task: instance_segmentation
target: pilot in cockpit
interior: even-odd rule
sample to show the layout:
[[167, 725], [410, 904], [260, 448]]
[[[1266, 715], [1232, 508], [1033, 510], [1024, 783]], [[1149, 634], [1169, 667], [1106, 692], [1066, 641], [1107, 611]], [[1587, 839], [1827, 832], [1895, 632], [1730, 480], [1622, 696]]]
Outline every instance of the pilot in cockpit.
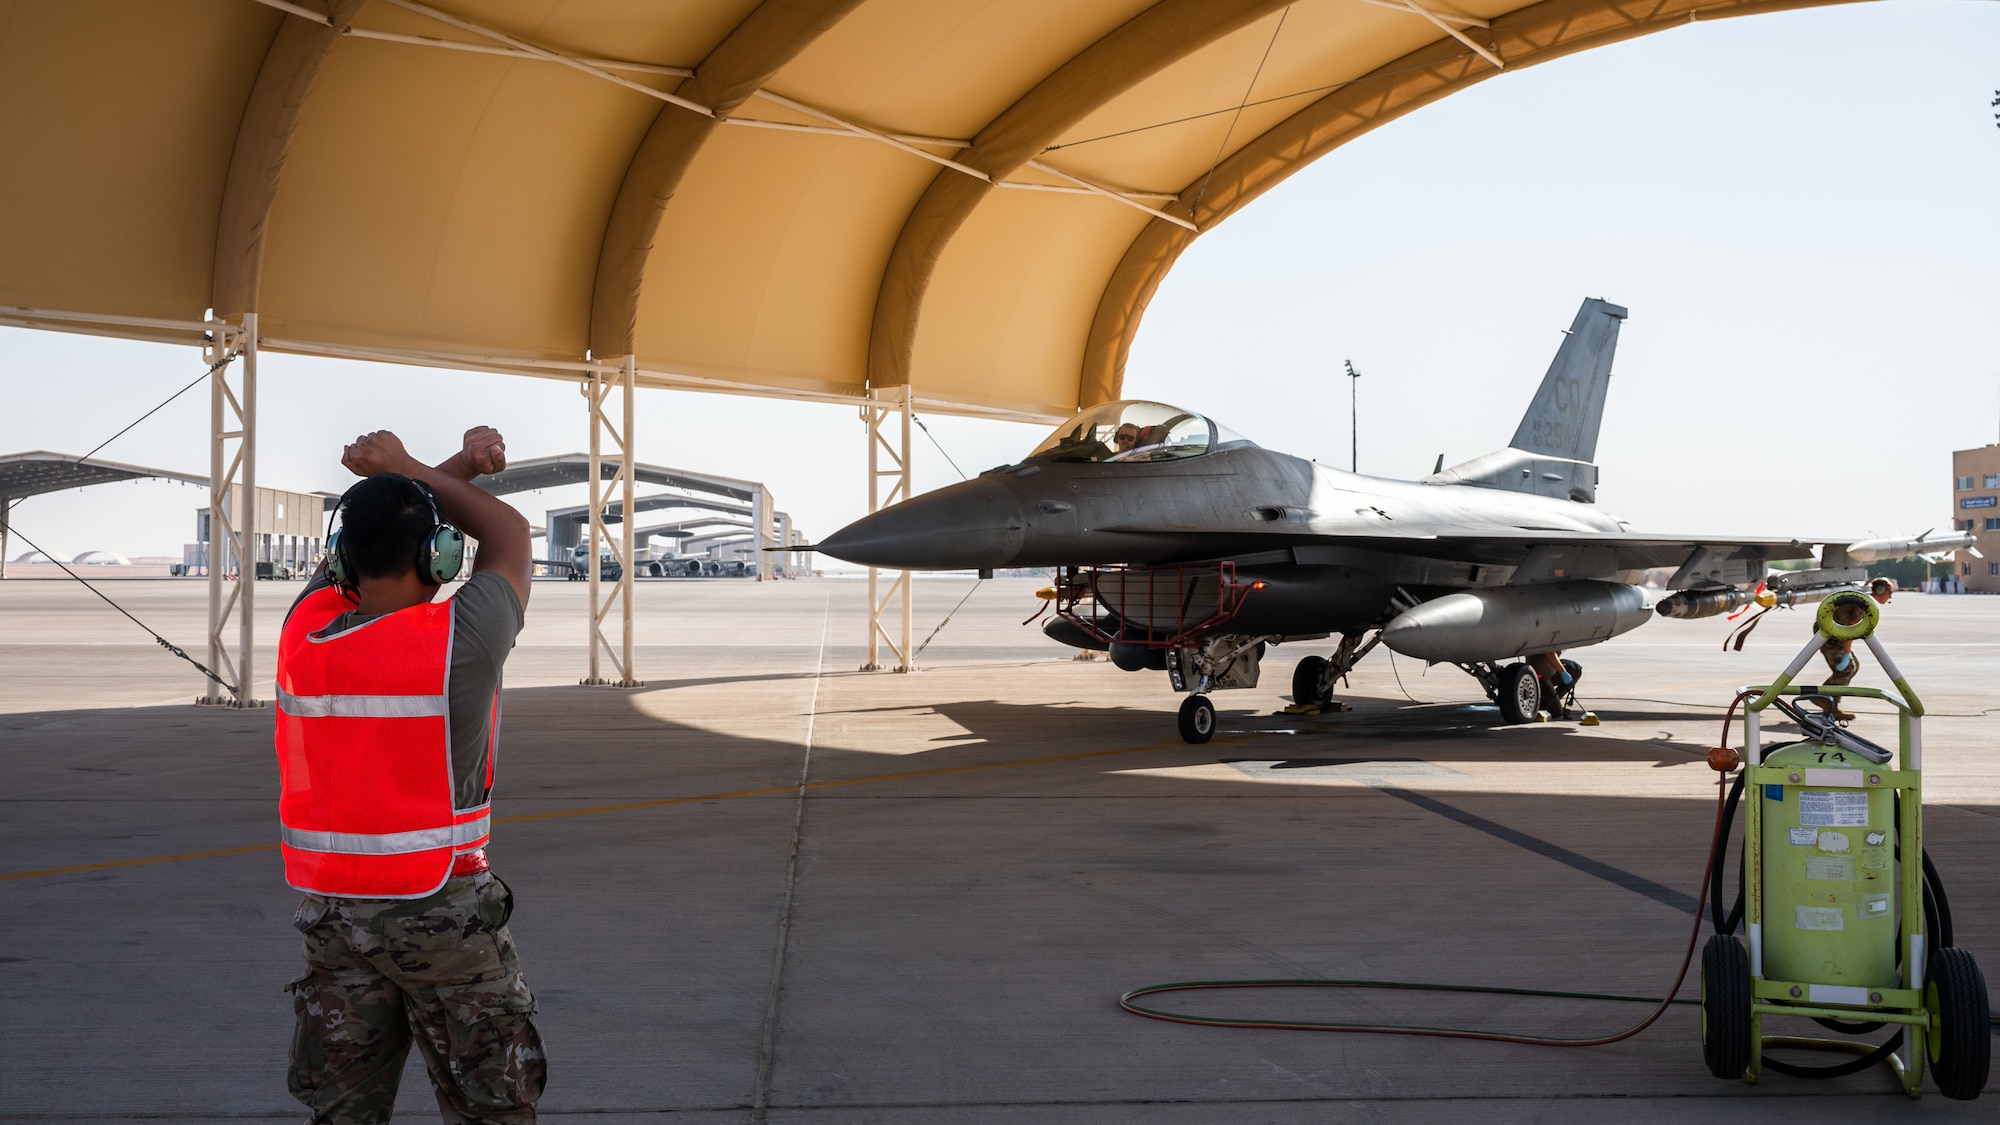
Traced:
[[1128, 422], [1119, 426], [1113, 435], [1111, 452], [1114, 456], [1131, 452], [1136, 448], [1140, 437], [1140, 430], [1135, 424]]

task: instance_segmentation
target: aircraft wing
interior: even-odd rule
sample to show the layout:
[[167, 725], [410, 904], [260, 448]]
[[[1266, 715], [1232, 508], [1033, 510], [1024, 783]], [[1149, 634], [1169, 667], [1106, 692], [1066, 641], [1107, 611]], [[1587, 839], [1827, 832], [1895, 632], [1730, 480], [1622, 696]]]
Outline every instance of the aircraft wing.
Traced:
[[1361, 563], [1366, 555], [1410, 556], [1444, 562], [1517, 568], [1516, 581], [1550, 581], [1568, 578], [1609, 577], [1622, 572], [1691, 565], [1703, 570], [1744, 572], [1750, 562], [1812, 559], [1815, 546], [1848, 543], [1852, 537], [1750, 537], [1524, 528], [1435, 531], [1374, 527], [1354, 532], [1316, 533], [1304, 529], [1217, 533], [1181, 528], [1127, 524], [1097, 530], [1176, 541], [1188, 558], [1235, 558], [1315, 564], [1339, 565]]

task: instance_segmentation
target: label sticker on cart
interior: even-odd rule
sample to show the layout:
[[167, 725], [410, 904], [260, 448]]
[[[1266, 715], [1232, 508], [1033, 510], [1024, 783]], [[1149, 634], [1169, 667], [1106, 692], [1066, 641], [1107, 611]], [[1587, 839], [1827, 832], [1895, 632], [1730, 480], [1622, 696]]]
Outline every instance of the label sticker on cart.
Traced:
[[1892, 903], [1890, 894], [1866, 895], [1856, 904], [1857, 918], [1887, 916], [1891, 913]]
[[1868, 823], [1868, 793], [1862, 792], [1813, 791], [1800, 790], [1799, 795], [1799, 820], [1802, 825], [1844, 827], [1865, 827]]
[[1811, 931], [1844, 931], [1844, 910], [1839, 907], [1820, 907], [1794, 906], [1795, 928]]
[[1812, 855], [1805, 858], [1805, 871], [1807, 879], [1843, 882], [1854, 881], [1855, 871], [1853, 857]]
[[1791, 827], [1788, 831], [1791, 846], [1811, 846], [1816, 845], [1819, 831], [1817, 827]]

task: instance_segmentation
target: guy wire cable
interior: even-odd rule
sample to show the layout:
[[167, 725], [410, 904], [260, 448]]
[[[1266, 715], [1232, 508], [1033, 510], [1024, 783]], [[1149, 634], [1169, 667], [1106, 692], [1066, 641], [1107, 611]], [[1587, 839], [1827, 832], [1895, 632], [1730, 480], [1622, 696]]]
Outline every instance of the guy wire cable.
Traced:
[[148, 632], [158, 644], [172, 654], [187, 662], [204, 674], [210, 680], [236, 694], [238, 689], [184, 651], [161, 636], [72, 570], [53, 555], [40, 547], [10, 523], [10, 533], [19, 537], [35, 551], [47, 558], [113, 608]]
[[938, 441], [919, 416], [913, 410], [910, 414], [910, 419], [919, 427], [962, 479], [968, 479], [966, 474]]
[[923, 652], [933, 640], [949, 622], [960, 608], [964, 605], [982, 584], [985, 579], [981, 578], [976, 580], [973, 586], [961, 600], [943, 619], [932, 632], [914, 651], [911, 655], [912, 660]]
[[1194, 219], [1216, 168], [1219, 164], [1244, 110], [1247, 106], [1264, 67], [1288, 17], [1290, 5], [1281, 11], [1272, 36], [1258, 64], [1217, 150], [1210, 167], [1188, 208], [1190, 219]]
[[234, 360], [239, 353], [232, 352], [207, 368], [205, 372], [131, 423], [86, 453], [76, 459], [75, 463], [81, 463], [128, 432], [191, 389]]

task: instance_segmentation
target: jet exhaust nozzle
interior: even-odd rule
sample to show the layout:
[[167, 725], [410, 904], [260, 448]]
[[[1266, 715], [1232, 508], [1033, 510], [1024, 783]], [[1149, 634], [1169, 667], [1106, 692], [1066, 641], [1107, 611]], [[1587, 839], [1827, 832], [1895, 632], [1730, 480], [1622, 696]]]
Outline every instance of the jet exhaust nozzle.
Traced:
[[1470, 590], [1424, 602], [1397, 616], [1381, 632], [1382, 642], [1396, 653], [1433, 662], [1465, 663], [1496, 660], [1600, 642], [1632, 630], [1650, 618], [1643, 593], [1636, 587], [1614, 582], [1580, 580], [1567, 582]]

